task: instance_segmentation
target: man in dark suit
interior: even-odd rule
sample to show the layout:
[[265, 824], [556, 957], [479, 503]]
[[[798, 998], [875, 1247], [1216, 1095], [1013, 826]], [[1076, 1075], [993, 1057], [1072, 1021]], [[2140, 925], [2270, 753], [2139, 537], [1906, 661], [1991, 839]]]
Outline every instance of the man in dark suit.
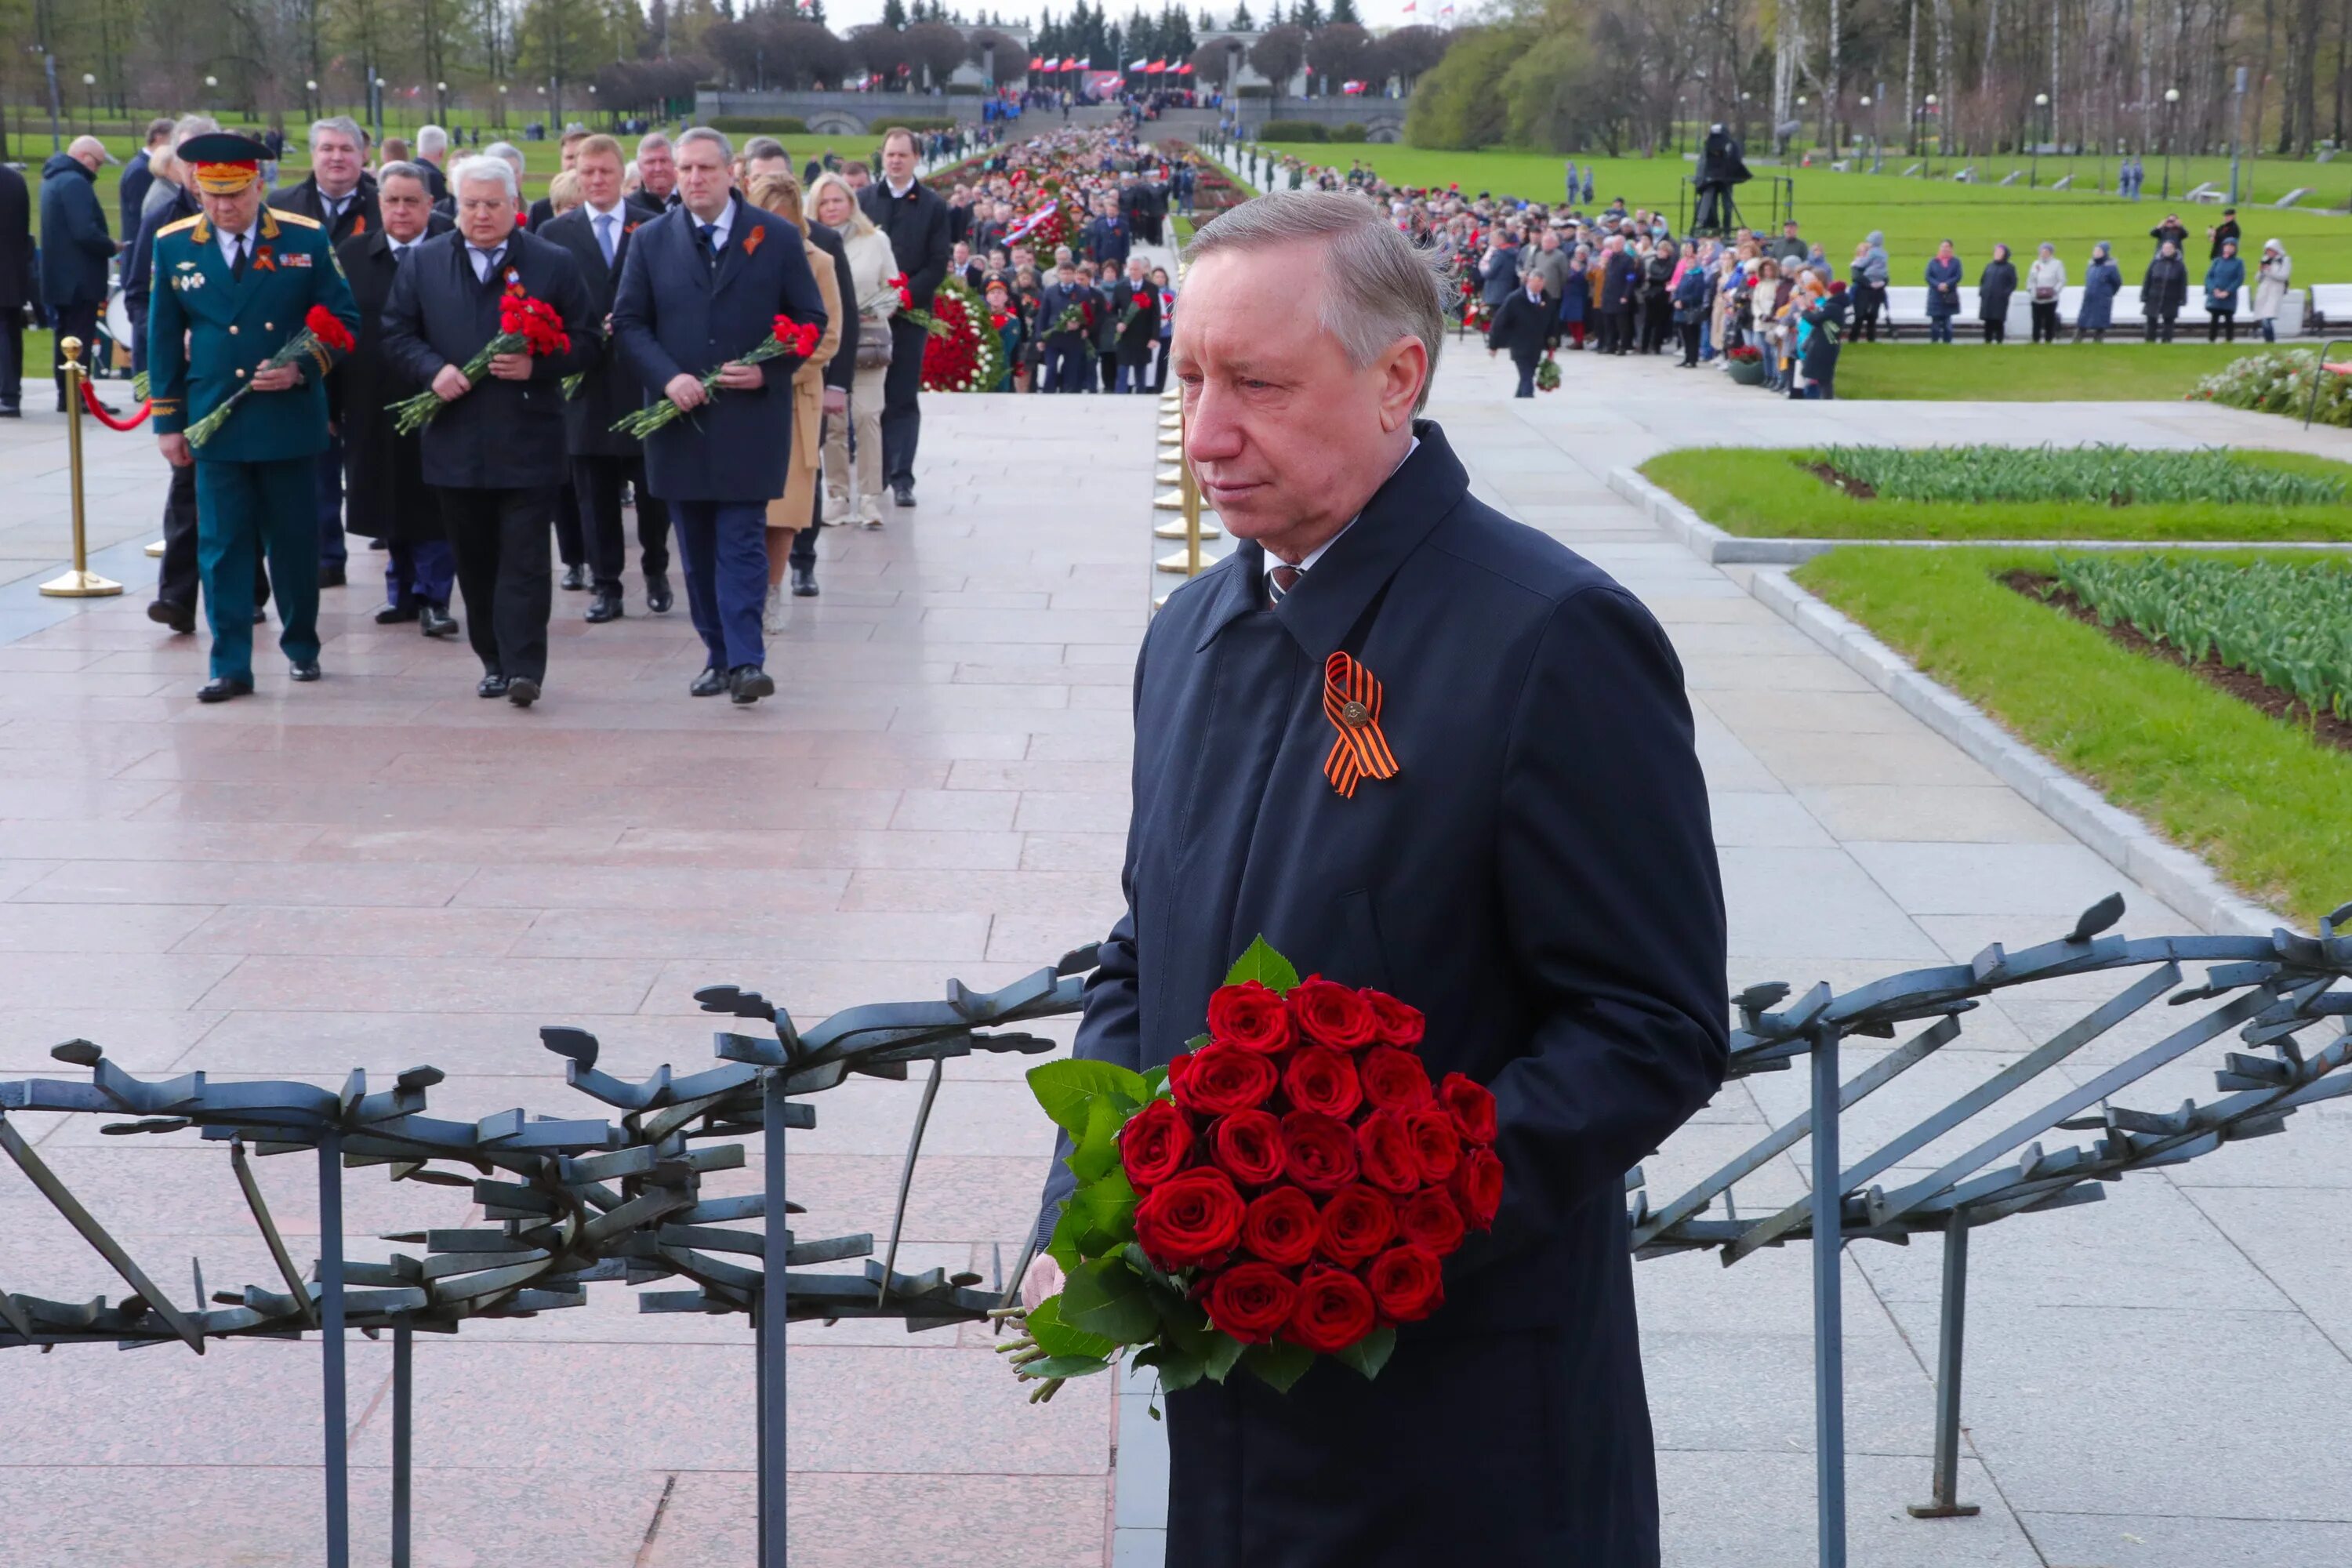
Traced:
[[[1238, 548], [1172, 597], [1147, 630], [1134, 688], [1133, 810], [1124, 874], [1128, 910], [1101, 948], [1075, 1052], [1143, 1068], [1183, 1050], [1233, 960], [1261, 932], [1303, 972], [1389, 992], [1424, 1013], [1430, 1076], [1459, 1071], [1494, 1093], [1505, 1184], [1492, 1226], [1445, 1261], [1444, 1304], [1428, 1324], [1405, 1328], [1378, 1381], [1318, 1364], [1285, 1395], [1244, 1374], [1169, 1394], [1169, 1568], [1259, 1563], [1400, 1568], [1454, 1563], [1656, 1568], [1659, 1512], [1631, 1280], [1624, 1173], [1714, 1095], [1727, 1055], [1724, 915], [1706, 794], [1677, 658], [1642, 603], [1597, 567], [1470, 497], [1467, 474], [1435, 424], [1414, 419], [1444, 335], [1442, 289], [1405, 237], [1356, 195], [1303, 191], [1263, 197], [1227, 213], [1196, 238], [1174, 345], [1189, 412], [1187, 457]], [[1062, 1264], [1046, 1255], [1024, 1283], [1033, 1301], [1057, 1286]], [[1040, 1237], [1073, 1184], [1059, 1163], [1048, 1184]]]
[[1150, 279], [1143, 257], [1129, 257], [1126, 274], [1111, 289], [1111, 307], [1116, 318], [1117, 368], [1112, 391], [1119, 393], [1142, 393], [1148, 391], [1150, 363], [1160, 324], [1160, 294]]
[[[462, 162], [453, 174], [458, 229], [425, 241], [400, 269], [383, 316], [385, 353], [410, 379], [438, 393], [446, 405], [422, 435], [425, 479], [436, 491], [467, 610], [466, 631], [486, 670], [477, 693], [527, 708], [542, 694], [551, 600], [549, 537], [555, 495], [567, 472], [561, 379], [596, 362], [602, 333], [599, 315], [570, 252], [518, 228], [519, 186], [505, 160], [482, 155]], [[516, 292], [553, 306], [570, 340], [568, 350], [542, 355], [516, 353], [493, 358], [482, 381], [472, 383], [459, 368], [500, 331], [500, 299]]]
[[39, 270], [42, 299], [52, 317], [54, 372], [58, 412], [65, 412], [66, 387], [62, 342], [68, 336], [79, 338], [85, 346], [85, 364], [91, 362], [99, 316], [107, 302], [110, 263], [117, 250], [94, 189], [96, 171], [103, 163], [114, 161], [97, 137], [84, 136], [75, 139], [64, 152], [52, 154], [43, 167], [40, 203], [41, 244]]
[[450, 230], [450, 221], [432, 211], [430, 187], [422, 166], [395, 161], [379, 171], [376, 194], [381, 227], [350, 236], [336, 250], [362, 317], [355, 347], [329, 379], [330, 404], [345, 455], [351, 533], [386, 542], [386, 601], [373, 616], [377, 625], [416, 623], [425, 637], [454, 637], [460, 628], [448, 608], [455, 579], [455, 559], [433, 490], [425, 481], [421, 436], [398, 434], [389, 405], [425, 389], [404, 374], [383, 349], [383, 315], [395, 283], [426, 237]]
[[1600, 352], [1622, 356], [1633, 347], [1633, 314], [1642, 266], [1621, 239], [1613, 239], [1605, 247], [1601, 300], [1601, 323]]
[[35, 300], [30, 193], [22, 176], [13, 169], [0, 163], [0, 417], [20, 418], [23, 364], [23, 334], [26, 316]]
[[[790, 449], [793, 376], [802, 361], [791, 353], [749, 366], [740, 358], [769, 339], [776, 317], [822, 326], [826, 317], [800, 235], [791, 225], [744, 202], [730, 188], [730, 143], [716, 130], [694, 128], [682, 134], [674, 150], [682, 203], [633, 235], [613, 315], [614, 335], [641, 381], [689, 414], [647, 437], [645, 446], [649, 489], [670, 504], [692, 617], [706, 647], [709, 663], [688, 689], [697, 697], [729, 692], [738, 705], [754, 702], [775, 690], [765, 668], [761, 625], [767, 594], [766, 503], [782, 495]], [[718, 369], [717, 391], [706, 392], [699, 378]]]
[[[892, 127], [882, 139], [884, 177], [859, 192], [863, 211], [887, 234], [916, 310], [929, 311], [936, 291], [946, 276], [952, 247], [946, 201], [915, 177], [919, 142], [911, 131]], [[913, 470], [919, 434], [919, 399], [926, 332], [922, 327], [896, 313], [890, 319], [894, 352], [885, 380], [885, 404], [881, 420], [885, 478], [899, 507], [914, 506]]]
[[[1056, 268], [1055, 280], [1042, 290], [1038, 331], [1045, 335], [1046, 385], [1042, 389], [1058, 393], [1082, 393], [1090, 389], [1095, 318], [1102, 307], [1095, 288], [1082, 279], [1076, 265], [1066, 261]], [[1075, 318], [1068, 317], [1074, 306], [1077, 312]], [[1066, 317], [1073, 324], [1062, 327]]]
[[150, 163], [153, 153], [173, 144], [175, 121], [166, 117], [151, 121], [142, 147], [126, 163], [118, 188], [119, 233], [125, 246], [134, 243], [140, 232], [143, 201], [155, 178]]
[[425, 173], [432, 201], [437, 210], [448, 196], [448, 188], [444, 170], [448, 146], [448, 135], [446, 129], [436, 124], [426, 124], [418, 131], [416, 163]]
[[[661, 614], [674, 603], [667, 577], [668, 521], [666, 503], [647, 490], [641, 441], [612, 428], [616, 422], [645, 406], [645, 386], [609, 337], [595, 367], [586, 372], [579, 394], [564, 405], [568, 446], [594, 593], [584, 619], [599, 625], [624, 615], [622, 577], [627, 557], [620, 494], [625, 484], [636, 492], [648, 609]], [[620, 196], [624, 167], [618, 142], [609, 136], [591, 135], [578, 142], [572, 169], [583, 190], [582, 205], [549, 221], [539, 236], [570, 251], [589, 286], [599, 321], [609, 321], [631, 235], [646, 217]]]
[[[573, 172], [576, 168], [580, 148], [592, 134], [586, 128], [576, 125], [565, 130], [560, 143], [560, 172]], [[556, 216], [551, 196], [542, 195], [532, 202], [529, 207], [526, 226], [534, 234], [538, 234]]]
[[1123, 267], [1131, 249], [1132, 232], [1126, 219], [1119, 216], [1112, 198], [1106, 196], [1097, 199], [1095, 217], [1087, 225], [1082, 237], [1085, 255], [1098, 268], [1106, 261]]
[[1521, 285], [1496, 311], [1486, 336], [1490, 354], [1507, 350], [1519, 376], [1516, 397], [1533, 398], [1536, 372], [1549, 341], [1556, 331], [1557, 306], [1545, 292], [1545, 273], [1532, 269], [1520, 279]]

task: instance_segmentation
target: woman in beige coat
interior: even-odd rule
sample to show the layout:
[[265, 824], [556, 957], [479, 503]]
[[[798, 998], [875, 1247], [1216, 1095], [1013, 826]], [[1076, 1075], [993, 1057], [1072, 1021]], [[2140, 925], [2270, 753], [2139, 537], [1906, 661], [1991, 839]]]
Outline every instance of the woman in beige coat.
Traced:
[[[787, 602], [782, 586], [794, 535], [813, 518], [822, 459], [823, 372], [839, 348], [844, 314], [833, 265], [812, 247], [812, 268], [826, 315], [826, 326], [815, 351], [794, 373], [791, 438], [784, 494], [768, 503], [766, 535], [770, 584], [763, 619], [768, 633], [779, 633]], [[753, 205], [780, 216], [805, 232], [800, 181], [788, 174], [762, 174], [752, 178], [747, 195]]]
[[[887, 322], [899, 302], [891, 280], [900, 273], [888, 237], [864, 214], [845, 180], [831, 172], [820, 175], [811, 187], [810, 201], [814, 218], [841, 234], [858, 298], [860, 361], [852, 388], [850, 418], [827, 420], [824, 454], [825, 489], [824, 521], [829, 524], [856, 521], [871, 530], [882, 527], [882, 453], [879, 424], [888, 359], [867, 363], [875, 353], [887, 353], [892, 339]], [[853, 490], [849, 436], [854, 424], [856, 452]]]

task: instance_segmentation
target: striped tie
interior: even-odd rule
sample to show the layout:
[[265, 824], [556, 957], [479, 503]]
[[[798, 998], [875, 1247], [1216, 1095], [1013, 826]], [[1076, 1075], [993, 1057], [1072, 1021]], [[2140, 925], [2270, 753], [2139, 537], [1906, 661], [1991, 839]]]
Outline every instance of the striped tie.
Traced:
[[1270, 608], [1278, 605], [1303, 575], [1302, 569], [1287, 564], [1275, 566], [1268, 574], [1268, 600]]

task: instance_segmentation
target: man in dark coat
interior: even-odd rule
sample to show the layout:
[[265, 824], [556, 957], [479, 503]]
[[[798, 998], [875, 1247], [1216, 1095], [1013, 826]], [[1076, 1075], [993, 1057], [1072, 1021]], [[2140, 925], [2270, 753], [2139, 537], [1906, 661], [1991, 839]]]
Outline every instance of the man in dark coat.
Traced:
[[1601, 326], [1600, 352], [1622, 356], [1632, 346], [1633, 312], [1642, 268], [1638, 259], [1619, 241], [1605, 252], [1601, 299]]
[[108, 297], [110, 262], [116, 249], [94, 189], [96, 172], [101, 163], [115, 162], [96, 137], [78, 137], [65, 152], [53, 154], [44, 166], [40, 198], [41, 240], [39, 273], [42, 299], [52, 317], [54, 368], [58, 412], [65, 412], [66, 387], [62, 342], [68, 336], [79, 339], [84, 345], [84, 364], [91, 363], [99, 317]]
[[1120, 216], [1113, 200], [1105, 196], [1097, 199], [1096, 216], [1087, 225], [1082, 234], [1082, 254], [1097, 267], [1110, 262], [1123, 267], [1132, 248], [1132, 228], [1127, 219]]
[[[1306, 191], [1261, 198], [1227, 213], [1194, 240], [1174, 350], [1191, 412], [1187, 454], [1237, 549], [1173, 596], [1147, 629], [1134, 686], [1133, 809], [1123, 879], [1129, 910], [1100, 949], [1075, 1052], [1141, 1070], [1186, 1049], [1230, 963], [1261, 933], [1305, 973], [1392, 993], [1427, 1016], [1423, 1057], [1433, 1077], [1459, 1070], [1496, 1096], [1504, 1188], [1493, 1225], [1445, 1262], [1445, 1303], [1428, 1323], [1406, 1327], [1378, 1381], [1322, 1363], [1283, 1395], [1243, 1373], [1169, 1394], [1169, 1568], [1423, 1568], [1441, 1563], [1656, 1568], [1658, 1504], [1631, 1278], [1623, 1176], [1717, 1091], [1727, 1054], [1724, 913], [1706, 794], [1677, 658], [1646, 608], [1598, 567], [1478, 501], [1438, 426], [1413, 419], [1444, 335], [1439, 286], [1416, 269], [1411, 243], [1359, 197]], [[1348, 326], [1386, 347], [1360, 365], [1324, 321], [1322, 270], [1375, 246], [1391, 251], [1342, 297], [1381, 301]], [[1327, 683], [1379, 682], [1378, 706], [1327, 717]], [[1023, 1282], [1026, 1300], [1057, 1288], [1062, 1262], [1043, 1256]], [[1074, 1184], [1058, 1162], [1047, 1184], [1040, 1237]], [[1326, 773], [1349, 728], [1381, 744], [1345, 749], [1363, 771]], [[1244, 372], [1285, 389], [1263, 400], [1229, 390]]]
[[[551, 600], [549, 538], [555, 496], [567, 472], [561, 381], [596, 361], [602, 320], [569, 252], [518, 228], [519, 194], [511, 167], [501, 159], [478, 156], [459, 163], [452, 181], [457, 206], [457, 231], [425, 240], [400, 269], [383, 319], [386, 355], [406, 376], [446, 400], [421, 437], [425, 479], [436, 489], [466, 606], [466, 630], [486, 672], [477, 693], [527, 708], [542, 694]], [[520, 353], [497, 357], [476, 384], [460, 368], [500, 331], [500, 299], [516, 291], [551, 305], [561, 316], [569, 348], [541, 356]]]
[[[919, 144], [912, 132], [896, 127], [884, 132], [882, 178], [859, 192], [862, 209], [887, 236], [915, 310], [929, 312], [939, 286], [944, 279], [952, 247], [946, 201], [915, 177]], [[885, 478], [899, 507], [914, 506], [913, 470], [919, 436], [919, 393], [926, 330], [898, 313], [890, 318], [894, 353], [886, 375], [881, 425]]]
[[2189, 280], [2186, 267], [2176, 245], [2169, 240], [2160, 243], [2158, 251], [2145, 271], [2141, 292], [2145, 341], [2169, 342], [2173, 340], [2177, 318], [2187, 300]]
[[[1036, 330], [1045, 337], [1045, 383], [1039, 390], [1072, 394], [1088, 391], [1094, 318], [1101, 308], [1097, 292], [1073, 264], [1064, 263], [1056, 268], [1055, 279], [1043, 289]], [[1072, 325], [1064, 330], [1061, 324], [1074, 308], [1077, 311]]]
[[[674, 602], [667, 576], [668, 520], [667, 503], [647, 490], [642, 442], [612, 427], [646, 405], [646, 388], [612, 339], [607, 340], [595, 367], [586, 372], [579, 394], [565, 404], [567, 440], [593, 593], [584, 619], [598, 625], [623, 616], [626, 544], [621, 500], [625, 484], [635, 489], [648, 609], [665, 613]], [[632, 235], [647, 216], [622, 198], [623, 164], [618, 142], [607, 135], [581, 138], [574, 151], [573, 174], [582, 182], [583, 203], [535, 232], [571, 252], [591, 290], [599, 321], [609, 321]]]
[[[803, 361], [790, 353], [748, 366], [740, 358], [767, 341], [778, 316], [823, 328], [826, 316], [801, 237], [792, 225], [741, 200], [729, 186], [730, 142], [716, 130], [694, 128], [682, 134], [674, 150], [683, 203], [633, 235], [613, 313], [614, 335], [642, 382], [688, 413], [646, 438], [646, 463], [650, 489], [670, 504], [692, 619], [707, 647], [708, 664], [688, 689], [695, 697], [728, 692], [738, 705], [754, 702], [775, 690], [765, 668], [761, 624], [767, 594], [766, 504], [783, 493], [790, 450], [793, 374]], [[719, 370], [718, 390], [706, 393], [699, 378]]]
[[25, 318], [35, 299], [30, 193], [21, 174], [0, 163], [0, 417], [20, 418]]
[[355, 348], [329, 379], [330, 405], [341, 437], [349, 497], [349, 531], [387, 542], [386, 601], [374, 614], [376, 625], [416, 623], [425, 637], [454, 637], [460, 627], [448, 610], [455, 576], [455, 559], [434, 492], [425, 480], [421, 436], [398, 434], [388, 405], [426, 389], [404, 373], [383, 349], [383, 314], [396, 281], [425, 238], [450, 230], [449, 221], [432, 210], [431, 188], [421, 165], [394, 162], [383, 167], [376, 184], [381, 226], [348, 237], [336, 249], [362, 316]]
[[165, 117], [151, 121], [142, 147], [126, 163], [118, 188], [118, 231], [126, 246], [134, 242], [140, 231], [143, 201], [155, 177], [151, 166], [152, 154], [171, 145], [173, 139], [174, 121]]
[[1535, 395], [1535, 374], [1546, 348], [1555, 331], [1556, 307], [1545, 290], [1545, 273], [1532, 269], [1522, 280], [1522, 286], [1497, 310], [1486, 338], [1490, 354], [1507, 350], [1520, 375], [1515, 397], [1532, 398]]
[[1142, 393], [1150, 390], [1148, 371], [1160, 327], [1160, 294], [1150, 282], [1142, 257], [1130, 257], [1126, 276], [1112, 287], [1111, 308], [1116, 318], [1117, 367], [1112, 391], [1119, 393]]

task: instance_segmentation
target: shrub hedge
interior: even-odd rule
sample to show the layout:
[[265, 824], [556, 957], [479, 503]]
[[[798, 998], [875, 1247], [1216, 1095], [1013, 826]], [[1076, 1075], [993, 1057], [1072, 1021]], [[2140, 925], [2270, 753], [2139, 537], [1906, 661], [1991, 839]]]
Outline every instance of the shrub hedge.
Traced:
[[1255, 135], [1259, 141], [1280, 142], [1307, 142], [1322, 143], [1332, 140], [1325, 126], [1316, 121], [1285, 119], [1270, 119], [1258, 128]]

